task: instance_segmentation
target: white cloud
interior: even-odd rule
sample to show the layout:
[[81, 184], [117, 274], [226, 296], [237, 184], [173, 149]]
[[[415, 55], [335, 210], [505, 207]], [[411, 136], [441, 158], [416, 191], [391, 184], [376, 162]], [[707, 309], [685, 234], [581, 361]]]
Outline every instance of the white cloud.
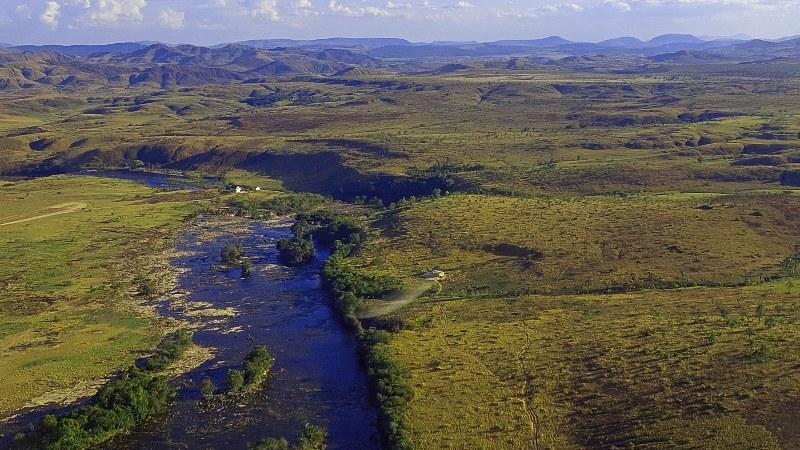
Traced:
[[173, 29], [175, 30], [183, 28], [184, 24], [185, 14], [183, 11], [178, 11], [171, 8], [166, 8], [161, 10], [159, 14], [158, 19], [159, 24], [167, 28]]
[[254, 4], [251, 11], [251, 16], [258, 18], [266, 18], [272, 21], [280, 21], [280, 15], [278, 9], [277, 0], [257, 0]]
[[294, 0], [293, 5], [293, 10], [295, 15], [300, 16], [315, 16], [319, 14], [315, 7], [312, 4], [311, 0]]
[[622, 12], [628, 12], [632, 11], [631, 4], [624, 0], [604, 0], [604, 4], [612, 8]]
[[55, 1], [49, 1], [45, 3], [45, 8], [39, 17], [40, 21], [52, 29], [56, 29], [58, 26], [60, 14], [60, 9], [61, 7], [59, 3]]
[[129, 22], [136, 23], [140, 22], [144, 19], [143, 10], [147, 5], [147, 0], [83, 0], [82, 2], [88, 11], [86, 16], [90, 23], [97, 25], [115, 25], [121, 22]]
[[464, 0], [460, 0], [456, 2], [455, 7], [457, 9], [469, 9], [474, 7], [474, 5], [468, 1]]
[[388, 9], [371, 6], [356, 6], [340, 4], [337, 0], [330, 0], [329, 5], [329, 9], [333, 14], [348, 17], [385, 17], [393, 14]]

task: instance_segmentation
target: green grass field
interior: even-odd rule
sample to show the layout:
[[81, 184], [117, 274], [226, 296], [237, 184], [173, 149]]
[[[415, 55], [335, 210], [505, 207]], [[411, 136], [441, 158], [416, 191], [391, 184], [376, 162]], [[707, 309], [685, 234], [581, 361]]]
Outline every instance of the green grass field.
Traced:
[[134, 277], [140, 276], [165, 284], [165, 261], [160, 261], [160, 253], [170, 248], [172, 235], [192, 209], [190, 199], [166, 193], [159, 194], [148, 188], [129, 182], [89, 177], [60, 176], [27, 181], [5, 182], [0, 190], [0, 244], [0, 283], [2, 290], [0, 301], [0, 372], [0, 415], [5, 416], [23, 405], [84, 394], [88, 383], [95, 382], [126, 366], [156, 343], [168, 324], [137, 305]]

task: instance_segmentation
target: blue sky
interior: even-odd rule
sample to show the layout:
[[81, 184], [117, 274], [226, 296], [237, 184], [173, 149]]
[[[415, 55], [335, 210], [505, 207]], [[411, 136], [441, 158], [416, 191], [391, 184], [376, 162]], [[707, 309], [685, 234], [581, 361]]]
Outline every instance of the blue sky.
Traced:
[[727, 36], [739, 34], [768, 38], [800, 34], [800, 0], [0, 0], [0, 42], [15, 44], [28, 43], [102, 43], [124, 41], [156, 40], [175, 43], [208, 44], [260, 38], [313, 38], [339, 36], [362, 37], [402, 37], [417, 41], [444, 40], [489, 40], [513, 38], [534, 38], [557, 34], [573, 40], [597, 40], [626, 35], [647, 38], [664, 33], [691, 33], [702, 36]]

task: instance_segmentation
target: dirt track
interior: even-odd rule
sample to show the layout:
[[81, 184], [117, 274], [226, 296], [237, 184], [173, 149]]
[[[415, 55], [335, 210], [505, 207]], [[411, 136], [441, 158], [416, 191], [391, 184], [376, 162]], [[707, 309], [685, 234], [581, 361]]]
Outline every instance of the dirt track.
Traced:
[[88, 206], [88, 204], [83, 202], [69, 202], [48, 207], [47, 210], [57, 210], [48, 213], [42, 214], [27, 218], [1, 223], [0, 226], [4, 226], [16, 224], [33, 221], [58, 215], [76, 212]]

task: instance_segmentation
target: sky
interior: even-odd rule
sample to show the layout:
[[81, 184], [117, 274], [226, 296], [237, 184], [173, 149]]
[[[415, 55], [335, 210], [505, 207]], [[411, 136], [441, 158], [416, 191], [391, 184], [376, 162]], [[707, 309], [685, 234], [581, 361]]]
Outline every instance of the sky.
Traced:
[[278, 38], [308, 39], [326, 37], [402, 37], [413, 41], [527, 39], [557, 35], [578, 41], [597, 41], [612, 37], [631, 36], [647, 39], [663, 33], [690, 33], [700, 36], [725, 36], [744, 35], [762, 38], [773, 38], [800, 34], [800, 0], [0, 0], [0, 43], [17, 44], [93, 44], [130, 41], [154, 41], [206, 45], [251, 39]]

